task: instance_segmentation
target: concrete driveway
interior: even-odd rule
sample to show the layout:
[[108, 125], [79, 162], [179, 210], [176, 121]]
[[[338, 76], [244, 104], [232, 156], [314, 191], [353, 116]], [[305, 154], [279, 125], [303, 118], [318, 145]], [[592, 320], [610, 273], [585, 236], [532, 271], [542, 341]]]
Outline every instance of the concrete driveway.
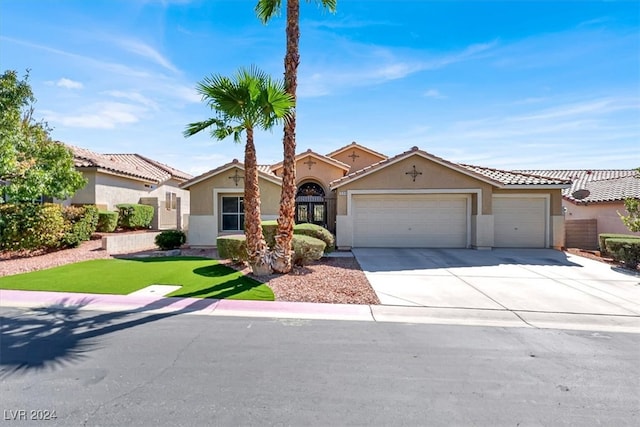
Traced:
[[383, 305], [498, 310], [516, 312], [633, 316], [640, 316], [640, 277], [631, 273], [620, 272], [603, 263], [549, 249], [496, 249], [489, 251], [482, 251], [466, 249], [381, 249], [366, 248], [352, 250]]

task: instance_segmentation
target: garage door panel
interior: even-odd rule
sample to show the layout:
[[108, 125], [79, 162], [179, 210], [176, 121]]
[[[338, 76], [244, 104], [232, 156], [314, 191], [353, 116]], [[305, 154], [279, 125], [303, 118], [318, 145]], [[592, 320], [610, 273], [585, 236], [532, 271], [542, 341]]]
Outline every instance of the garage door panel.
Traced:
[[547, 202], [545, 198], [518, 197], [494, 197], [493, 202], [494, 228], [495, 235], [493, 244], [497, 247], [511, 247], [542, 248], [546, 246], [547, 227], [546, 223], [547, 209]]
[[467, 196], [429, 195], [356, 195], [353, 199], [354, 237], [354, 246], [359, 247], [467, 247], [467, 227]]

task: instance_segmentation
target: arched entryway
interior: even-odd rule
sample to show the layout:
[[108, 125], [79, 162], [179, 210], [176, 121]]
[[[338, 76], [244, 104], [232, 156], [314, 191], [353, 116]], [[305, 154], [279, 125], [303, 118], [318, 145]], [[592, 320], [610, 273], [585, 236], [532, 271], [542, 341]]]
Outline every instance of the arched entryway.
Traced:
[[325, 192], [321, 185], [314, 182], [309, 182], [299, 185], [296, 196], [296, 206], [295, 219], [296, 223], [312, 223], [327, 227], [327, 207], [325, 199]]

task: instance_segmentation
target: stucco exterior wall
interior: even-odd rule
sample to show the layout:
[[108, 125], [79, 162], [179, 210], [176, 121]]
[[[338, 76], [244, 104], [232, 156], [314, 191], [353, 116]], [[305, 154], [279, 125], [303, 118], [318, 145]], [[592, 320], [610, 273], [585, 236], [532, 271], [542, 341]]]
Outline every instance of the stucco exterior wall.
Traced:
[[[491, 214], [492, 186], [488, 184], [419, 156], [414, 156], [391, 165], [353, 182], [347, 184], [338, 188], [337, 209], [338, 215], [347, 215], [347, 200], [346, 191], [351, 190], [359, 190], [378, 189], [382, 190], [401, 189], [411, 190], [426, 189], [477, 189], [482, 191], [482, 214]], [[414, 183], [412, 176], [406, 173], [413, 170], [414, 164], [417, 172], [423, 173], [417, 176]], [[477, 199], [474, 195], [472, 202], [472, 214], [477, 214]]]
[[[347, 172], [343, 169], [311, 154], [301, 157], [296, 163], [296, 185], [306, 182], [311, 181], [321, 184], [324, 189], [326, 194], [330, 193], [329, 183], [344, 176]], [[282, 174], [282, 167], [274, 169], [274, 173], [280, 177]], [[315, 163], [309, 164], [304, 162], [309, 162], [310, 160]]]
[[[331, 157], [344, 163], [351, 166], [349, 173], [359, 170], [370, 165], [378, 162], [382, 160], [379, 156], [374, 155], [357, 147], [353, 147], [346, 150]], [[353, 158], [353, 154], [359, 157]]]
[[[193, 215], [218, 215], [213, 212], [214, 200], [213, 202], [214, 189], [223, 189], [231, 191], [237, 190], [237, 194], [242, 195], [244, 192], [244, 181], [239, 179], [237, 187], [233, 179], [229, 179], [237, 170], [239, 176], [244, 176], [244, 171], [240, 168], [234, 167], [219, 174], [197, 183], [190, 187], [191, 209], [190, 213]], [[278, 215], [281, 186], [277, 184], [260, 177], [259, 182], [261, 201], [261, 213], [264, 215]]]
[[618, 212], [624, 215], [626, 213], [623, 202], [589, 204], [587, 205], [577, 205], [563, 199], [563, 204], [566, 209], [565, 220], [589, 219], [597, 219], [597, 233], [604, 233], [634, 234], [640, 236], [640, 233], [631, 233], [619, 217]]
[[96, 171], [88, 171], [83, 173], [84, 178], [87, 179], [87, 184], [81, 189], [76, 192], [70, 200], [70, 204], [96, 204], [96, 194], [95, 190], [96, 180]]

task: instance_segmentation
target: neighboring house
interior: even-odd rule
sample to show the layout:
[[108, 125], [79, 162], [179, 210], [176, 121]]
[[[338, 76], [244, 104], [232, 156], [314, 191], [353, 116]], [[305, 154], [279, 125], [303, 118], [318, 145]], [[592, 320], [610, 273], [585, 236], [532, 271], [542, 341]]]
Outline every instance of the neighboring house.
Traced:
[[189, 191], [179, 186], [193, 176], [156, 161], [137, 154], [99, 154], [83, 148], [68, 146], [73, 151], [75, 167], [88, 181], [87, 185], [76, 193], [67, 203], [74, 204], [93, 204], [105, 210], [116, 210], [116, 205], [123, 203], [138, 203], [154, 206], [155, 210], [152, 228], [157, 229], [187, 228], [187, 223], [190, 207]]
[[618, 170], [528, 170], [519, 172], [538, 174], [561, 179], [568, 179], [572, 181], [572, 186], [563, 190], [563, 207], [565, 212], [566, 236], [566, 247], [575, 247], [585, 249], [598, 249], [598, 233], [615, 233], [640, 235], [640, 233], [631, 233], [621, 220], [619, 214], [626, 214], [624, 203], [625, 198], [640, 198], [640, 178], [637, 171], [628, 169]]
[[[453, 163], [415, 148], [390, 158], [356, 143], [352, 143], [327, 155], [308, 150], [296, 156], [297, 178], [296, 221], [321, 224], [336, 233], [338, 248], [367, 247], [444, 247], [460, 248], [523, 247], [562, 247], [564, 243], [564, 221], [561, 191], [571, 185], [569, 180]], [[188, 242], [194, 246], [215, 246], [217, 235], [241, 232], [243, 220], [243, 164], [235, 160], [185, 182], [180, 186], [191, 191], [191, 210]], [[260, 167], [259, 177], [262, 219], [277, 218], [280, 196], [282, 163]]]

